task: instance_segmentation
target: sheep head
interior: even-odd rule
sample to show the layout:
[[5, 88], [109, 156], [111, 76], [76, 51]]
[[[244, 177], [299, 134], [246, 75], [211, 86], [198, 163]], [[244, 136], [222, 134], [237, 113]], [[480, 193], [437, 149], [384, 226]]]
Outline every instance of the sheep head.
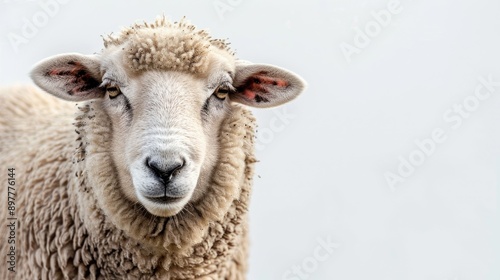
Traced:
[[64, 54], [50, 57], [38, 63], [30, 74], [37, 85], [54, 96], [71, 101], [93, 100], [100, 103], [100, 107], [109, 118], [113, 132], [109, 147], [124, 196], [132, 202], [140, 204], [152, 214], [163, 217], [173, 216], [183, 209], [186, 204], [201, 199], [207, 187], [219, 155], [218, 138], [221, 123], [231, 112], [231, 108], [237, 103], [255, 107], [273, 107], [294, 99], [304, 88], [303, 80], [291, 72], [272, 65], [256, 64], [236, 59], [224, 41], [210, 38], [205, 31], [197, 29], [185, 21], [171, 23], [162, 18], [151, 24], [136, 25], [122, 31], [118, 36], [105, 38], [105, 49], [98, 55]]

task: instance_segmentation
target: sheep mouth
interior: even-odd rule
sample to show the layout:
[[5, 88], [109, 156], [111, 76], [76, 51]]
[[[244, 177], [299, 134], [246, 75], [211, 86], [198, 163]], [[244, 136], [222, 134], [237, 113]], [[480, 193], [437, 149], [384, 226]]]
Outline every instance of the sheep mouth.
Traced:
[[146, 197], [146, 199], [154, 203], [161, 204], [171, 204], [179, 202], [184, 199], [182, 198], [184, 197], [173, 197], [163, 196], [161, 197]]

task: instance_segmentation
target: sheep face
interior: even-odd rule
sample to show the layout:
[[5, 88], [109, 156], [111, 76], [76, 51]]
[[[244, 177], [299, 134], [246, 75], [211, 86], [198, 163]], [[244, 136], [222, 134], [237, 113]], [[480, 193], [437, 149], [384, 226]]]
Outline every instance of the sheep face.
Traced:
[[209, 56], [211, 66], [209, 71], [200, 75], [175, 71], [165, 71], [151, 70], [138, 73], [123, 73], [123, 69], [128, 69], [119, 55], [102, 66], [102, 86], [107, 87], [107, 98], [102, 98], [102, 104], [110, 118], [113, 127], [112, 154], [121, 179], [123, 192], [132, 201], [138, 201], [152, 214], [160, 216], [170, 216], [179, 212], [186, 203], [199, 200], [208, 186], [211, 174], [218, 157], [218, 134], [222, 121], [230, 112], [231, 106], [228, 96], [234, 90], [232, 78], [235, 67], [234, 59], [214, 50]]
[[[50, 94], [69, 101], [81, 101], [92, 100], [109, 120], [112, 135], [108, 149], [118, 174], [109, 176], [117, 176], [124, 196], [131, 201], [138, 203], [153, 215], [165, 217], [176, 215], [188, 203], [194, 203], [201, 199], [210, 182], [214, 167], [218, 160], [219, 133], [222, 122], [236, 103], [257, 107], [270, 107], [282, 104], [295, 98], [304, 88], [303, 80], [291, 72], [275, 66], [251, 63], [237, 60], [225, 50], [212, 46], [207, 49], [203, 59], [205, 66], [202, 71], [176, 70], [172, 67], [159, 67], [141, 70], [130, 67], [129, 55], [125, 52], [126, 46], [108, 47], [101, 55], [63, 54], [43, 60], [32, 70], [32, 77], [35, 83]], [[95, 118], [96, 122], [108, 121]], [[98, 133], [91, 130], [85, 133]]]

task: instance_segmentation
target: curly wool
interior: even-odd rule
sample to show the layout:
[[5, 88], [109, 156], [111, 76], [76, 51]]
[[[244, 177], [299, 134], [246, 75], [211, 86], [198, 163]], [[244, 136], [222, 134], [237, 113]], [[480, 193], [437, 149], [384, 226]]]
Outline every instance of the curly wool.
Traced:
[[181, 71], [196, 74], [205, 73], [209, 64], [207, 56], [210, 47], [214, 47], [233, 55], [229, 47], [228, 43], [220, 39], [212, 39], [206, 30], [199, 30], [185, 19], [173, 23], [169, 21], [164, 17], [160, 17], [153, 23], [136, 24], [121, 31], [118, 36], [109, 35], [104, 38], [104, 44], [106, 48], [120, 47], [124, 50], [126, 54], [124, 58], [130, 68], [135, 71], [154, 70], [166, 70]]
[[[171, 218], [154, 217], [139, 205], [131, 203], [120, 192], [119, 181], [109, 153], [111, 129], [98, 101], [78, 105], [79, 109], [30, 87], [0, 90], [0, 153], [0, 167], [16, 167], [17, 192], [16, 213], [19, 222], [17, 232], [17, 266], [15, 275], [17, 279], [244, 279], [246, 270], [247, 238], [247, 213], [254, 164], [253, 147], [254, 119], [247, 110], [236, 106], [222, 126], [219, 137], [221, 148], [220, 158], [205, 197], [198, 202], [187, 206], [184, 211]], [[0, 279], [13, 279], [12, 275], [1, 264]], [[0, 253], [5, 256], [8, 251], [7, 242], [0, 242]], [[0, 209], [0, 219], [6, 220], [6, 207]], [[0, 235], [7, 236], [7, 227], [0, 227]], [[7, 197], [6, 188], [0, 188], [0, 195]], [[1, 172], [0, 180], [7, 181], [6, 172]], [[72, 116], [77, 111], [76, 122]]]

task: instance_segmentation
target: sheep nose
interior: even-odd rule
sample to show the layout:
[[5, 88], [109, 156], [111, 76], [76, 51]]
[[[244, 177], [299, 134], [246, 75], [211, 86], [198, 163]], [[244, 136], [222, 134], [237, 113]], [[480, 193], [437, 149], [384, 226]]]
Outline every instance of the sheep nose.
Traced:
[[160, 178], [164, 185], [171, 181], [181, 170], [185, 166], [185, 162], [183, 159], [179, 159], [167, 161], [156, 161], [150, 158], [146, 158], [146, 164], [157, 177]]

